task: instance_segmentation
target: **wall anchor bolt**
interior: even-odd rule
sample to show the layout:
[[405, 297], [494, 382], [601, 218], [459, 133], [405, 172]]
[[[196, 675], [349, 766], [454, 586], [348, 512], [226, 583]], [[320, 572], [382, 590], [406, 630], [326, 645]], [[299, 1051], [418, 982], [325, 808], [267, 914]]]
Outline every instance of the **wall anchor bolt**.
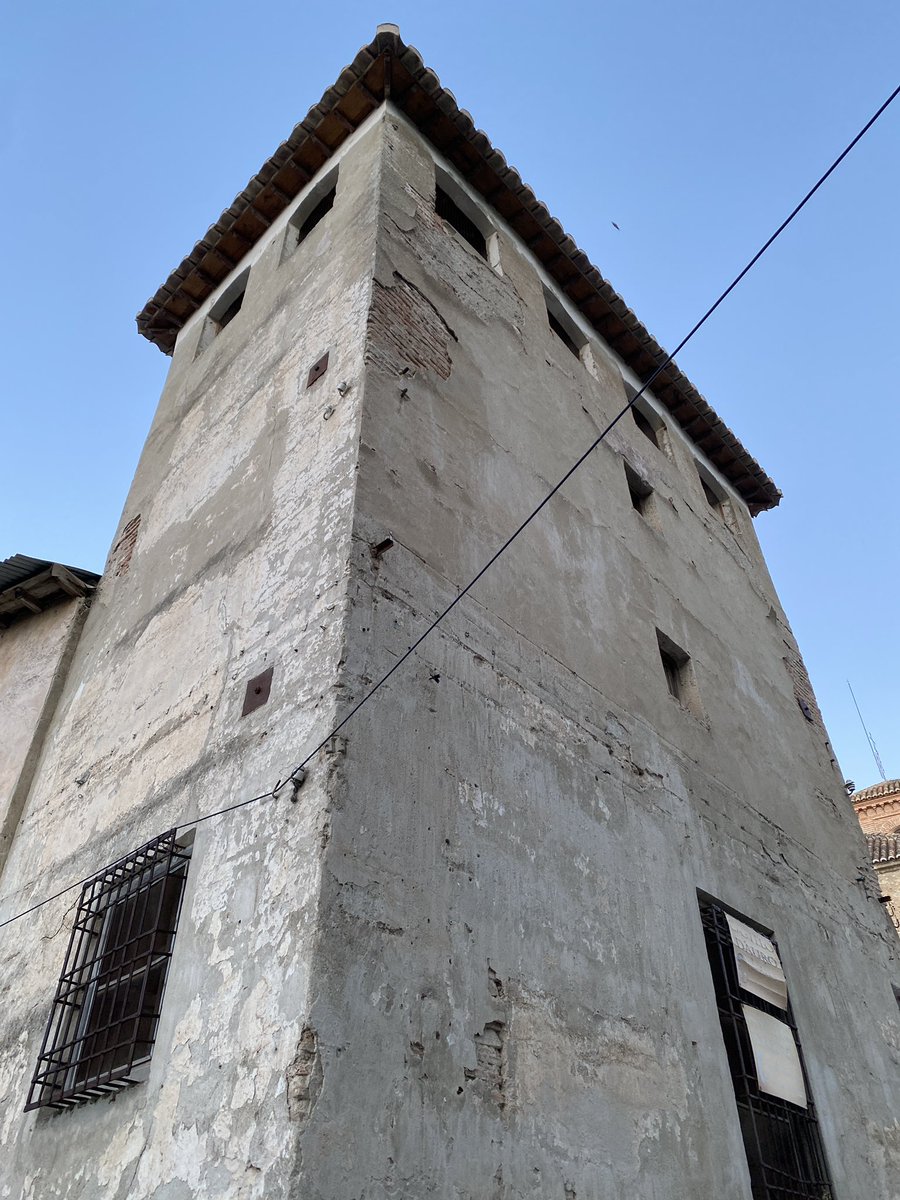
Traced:
[[298, 799], [298, 794], [302, 787], [305, 781], [307, 772], [302, 766], [290, 776], [288, 781], [291, 785], [292, 789], [292, 793], [290, 799], [292, 803], [296, 803]]
[[335, 407], [332, 405], [328, 405], [323, 411], [322, 415], [324, 420], [328, 420], [335, 412]]
[[350, 390], [352, 385], [348, 381], [343, 381], [337, 386], [337, 390], [340, 396], [345, 396]]

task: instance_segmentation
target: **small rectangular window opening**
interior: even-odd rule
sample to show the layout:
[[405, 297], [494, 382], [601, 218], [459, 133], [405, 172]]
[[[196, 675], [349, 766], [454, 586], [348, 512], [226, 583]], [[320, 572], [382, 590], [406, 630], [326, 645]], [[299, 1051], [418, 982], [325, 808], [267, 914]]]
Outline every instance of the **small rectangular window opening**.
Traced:
[[640, 432], [656, 447], [660, 448], [659, 442], [656, 430], [643, 412], [635, 406], [632, 406], [631, 411], [634, 422]]
[[550, 291], [544, 288], [544, 297], [548, 323], [551, 330], [563, 343], [573, 356], [581, 360], [581, 349], [587, 342], [578, 329], [566, 314], [562, 306]]
[[203, 325], [197, 347], [197, 355], [203, 352], [218, 335], [224, 329], [231, 323], [241, 310], [249, 281], [250, 269], [249, 266], [227, 286], [211, 307]]
[[215, 318], [220, 330], [226, 327], [241, 309], [246, 289], [242, 289], [230, 302], [224, 310]]
[[156, 1034], [167, 974], [178, 922], [190, 850], [171, 830], [107, 867], [84, 884], [74, 919], [70, 941], [25, 1110], [42, 1107], [67, 1108], [144, 1081]]
[[710, 507], [716, 510], [721, 510], [722, 504], [722, 497], [716, 493], [712, 487], [703, 476], [700, 476], [700, 480], [703, 491], [707, 501]]
[[282, 261], [289, 257], [323, 220], [332, 209], [335, 203], [338, 178], [338, 170], [335, 168], [322, 178], [307, 192], [290, 217], [287, 228], [282, 255]]
[[646, 518], [650, 515], [651, 499], [654, 489], [643, 479], [638, 474], [628, 463], [624, 462], [624, 471], [632, 505], [635, 510]]
[[669, 693], [685, 708], [698, 717], [702, 717], [702, 709], [692, 663], [691, 656], [657, 628], [656, 632], [660, 657]]
[[550, 328], [574, 356], [580, 359], [580, 350], [573, 339], [560, 321], [556, 318], [552, 312], [548, 309], [547, 315]]
[[485, 237], [475, 222], [468, 216], [443, 187], [437, 184], [435, 194], [435, 213], [452, 227], [482, 257], [487, 259], [487, 245]]
[[302, 243], [305, 239], [333, 207], [336, 195], [336, 186], [332, 186], [330, 190], [318, 201], [298, 227], [297, 244]]
[[738, 535], [738, 527], [731, 503], [720, 486], [698, 462], [696, 466], [702, 490], [709, 506], [734, 534]]

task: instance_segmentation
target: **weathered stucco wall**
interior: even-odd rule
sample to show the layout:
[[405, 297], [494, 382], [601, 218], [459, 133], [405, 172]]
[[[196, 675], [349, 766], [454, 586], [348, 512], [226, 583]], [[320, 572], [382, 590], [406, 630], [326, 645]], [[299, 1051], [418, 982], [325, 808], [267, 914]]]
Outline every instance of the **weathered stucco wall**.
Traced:
[[[891, 983], [900, 981], [893, 936], [864, 882], [866, 855], [788, 626], [770, 583], [746, 509], [731, 495], [733, 532], [705, 501], [688, 442], [671, 428], [671, 459], [652, 445], [628, 418], [428, 642], [349, 727], [322, 886], [322, 971], [309, 1017], [320, 1038], [324, 1084], [304, 1136], [303, 1199], [434, 1195], [459, 1198], [749, 1196], [749, 1181], [698, 914], [698, 888], [773, 929], [779, 939], [837, 1199], [898, 1194], [900, 1025]], [[491, 250], [502, 276], [433, 215], [430, 154], [399, 116], [386, 123], [383, 208], [369, 337], [346, 677], [351, 696], [382, 674], [533, 507], [625, 399], [613, 358], [594, 342], [590, 371], [548, 329], [540, 277], [502, 229]], [[695, 716], [668, 694], [655, 629], [691, 653], [702, 710]], [[655, 487], [653, 524], [633, 509], [623, 458]], [[389, 530], [395, 546], [374, 559], [370, 550]]]
[[31, 782], [45, 734], [49, 727], [87, 610], [85, 602], [67, 601], [0, 631], [0, 791], [0, 878]]
[[[267, 790], [297, 762], [331, 722], [342, 642], [363, 375], [363, 348], [374, 257], [379, 139], [362, 129], [341, 157], [334, 209], [292, 253], [284, 217], [255, 250], [242, 310], [199, 354], [209, 305], [181, 333], [164, 393], [127, 501], [106, 574], [88, 619], [10, 856], [0, 918], [103, 866], [169, 827]], [[299, 1160], [297, 1137], [316, 1079], [316, 1037], [306, 1030], [310, 966], [315, 946], [319, 859], [327, 839], [331, 768], [327, 753], [317, 761], [296, 806], [283, 796], [199, 826], [149, 1081], [108, 1100], [57, 1115], [21, 1112], [68, 938], [72, 894], [0, 933], [0, 1197], [177, 1200], [286, 1195]], [[241, 719], [246, 682], [269, 665], [275, 669], [269, 703]], [[309, 388], [308, 370], [327, 350], [329, 370]]]

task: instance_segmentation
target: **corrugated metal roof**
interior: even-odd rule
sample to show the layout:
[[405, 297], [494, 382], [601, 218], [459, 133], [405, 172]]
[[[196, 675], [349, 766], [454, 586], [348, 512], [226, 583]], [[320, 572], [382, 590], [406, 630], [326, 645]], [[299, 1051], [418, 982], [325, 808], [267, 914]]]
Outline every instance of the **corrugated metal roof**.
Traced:
[[[0, 562], [0, 593], [11, 587], [20, 586], [32, 577], [55, 565], [52, 560], [43, 560], [20, 554], [16, 554]], [[100, 577], [97, 573], [66, 565], [66, 569], [89, 585], [96, 584]]]

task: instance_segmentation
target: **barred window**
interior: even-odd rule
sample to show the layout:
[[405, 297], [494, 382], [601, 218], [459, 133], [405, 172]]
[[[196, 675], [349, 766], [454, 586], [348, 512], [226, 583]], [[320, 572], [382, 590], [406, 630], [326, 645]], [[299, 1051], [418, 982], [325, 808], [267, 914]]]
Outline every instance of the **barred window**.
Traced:
[[[700, 911], [725, 1047], [730, 1068], [751, 1181], [752, 1200], [829, 1200], [832, 1195], [816, 1114], [806, 1077], [799, 1040], [786, 986], [759, 973], [755, 982], [746, 961], [739, 962], [732, 935], [732, 927], [747, 927], [746, 918], [729, 917], [721, 905], [701, 894]], [[801, 1080], [795, 1103], [775, 1093], [789, 1089], [766, 1082], [761, 1073], [758, 1042], [754, 1043], [754, 1029], [766, 1026], [780, 1029], [792, 1056], [795, 1048]], [[768, 935], [763, 935], [773, 950], [778, 962], [776, 943]]]
[[156, 1033], [169, 961], [172, 953], [190, 853], [171, 830], [102, 870], [83, 886], [64, 963], [25, 1110], [48, 1106], [60, 1110], [144, 1080]]

